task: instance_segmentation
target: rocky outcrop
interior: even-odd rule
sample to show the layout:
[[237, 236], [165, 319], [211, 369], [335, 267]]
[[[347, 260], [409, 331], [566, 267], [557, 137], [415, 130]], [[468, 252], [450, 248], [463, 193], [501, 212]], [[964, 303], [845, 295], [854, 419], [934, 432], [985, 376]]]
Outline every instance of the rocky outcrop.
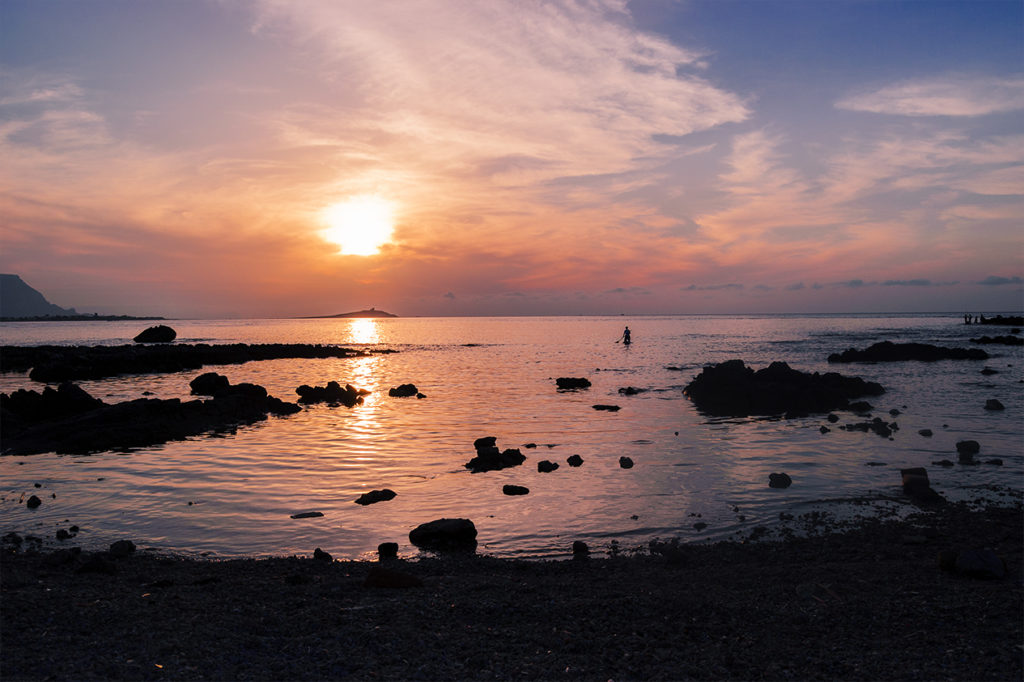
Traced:
[[459, 518], [442, 518], [418, 526], [409, 533], [409, 539], [416, 547], [437, 551], [475, 550], [477, 543], [477, 530], [471, 520]]
[[828, 363], [917, 361], [932, 362], [942, 360], [981, 360], [988, 359], [989, 355], [981, 349], [943, 347], [919, 343], [905, 343], [899, 344], [888, 341], [884, 341], [873, 345], [863, 350], [851, 348], [843, 352], [829, 355]]
[[810, 374], [791, 369], [785, 362], [773, 362], [769, 367], [756, 371], [745, 366], [742, 360], [733, 360], [707, 367], [685, 387], [684, 392], [701, 412], [714, 416], [772, 415], [790, 413], [819, 413], [849, 406], [851, 399], [865, 395], [881, 395], [885, 389], [879, 384], [854, 377], [845, 377], [836, 373]]
[[391, 397], [410, 397], [417, 396], [418, 390], [416, 386], [410, 382], [406, 384], [402, 384], [397, 387], [390, 388], [388, 395]]
[[364, 396], [371, 394], [367, 389], [357, 389], [349, 384], [341, 387], [337, 381], [330, 381], [324, 387], [303, 385], [296, 388], [296, 392], [299, 396], [298, 403], [308, 404], [325, 402], [332, 405], [343, 404], [348, 407], [364, 404]]
[[136, 335], [133, 340], [137, 343], [167, 343], [172, 342], [176, 339], [177, 333], [173, 328], [165, 325], [158, 325], [148, 328]]
[[474, 445], [477, 455], [464, 465], [473, 473], [496, 470], [521, 465], [526, 458], [518, 448], [501, 451], [496, 445], [496, 437], [485, 437], [475, 440]]
[[240, 364], [253, 361], [296, 358], [312, 359], [366, 356], [368, 352], [339, 347], [305, 344], [185, 344], [157, 345], [87, 346], [0, 346], [5, 371], [30, 371], [29, 376], [32, 380], [47, 383], [59, 383], [65, 381], [94, 380], [123, 375], [149, 373], [169, 373], [199, 369], [207, 365]]
[[0, 393], [0, 414], [4, 427], [2, 454], [24, 455], [51, 452], [75, 454], [150, 446], [211, 432], [225, 431], [266, 419], [268, 415], [284, 415], [296, 413], [302, 408], [267, 395], [263, 386], [244, 384], [230, 385], [216, 394], [212, 400], [142, 399], [109, 405], [93, 397], [76, 385], [63, 384], [55, 390], [48, 387], [42, 392], [20, 390], [9, 395]]

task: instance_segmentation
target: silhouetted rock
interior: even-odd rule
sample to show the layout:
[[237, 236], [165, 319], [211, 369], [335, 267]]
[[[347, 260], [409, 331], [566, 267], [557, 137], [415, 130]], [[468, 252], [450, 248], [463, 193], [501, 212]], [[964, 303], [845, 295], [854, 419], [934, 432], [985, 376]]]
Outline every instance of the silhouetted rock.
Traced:
[[174, 341], [177, 335], [175, 330], [168, 326], [164, 325], [157, 325], [146, 329], [134, 337], [133, 341], [137, 343], [168, 343]]
[[633, 460], [627, 456], [621, 456], [619, 459], [620, 468], [629, 469], [633, 468], [634, 464]]
[[136, 551], [136, 546], [131, 540], [117, 540], [109, 546], [109, 553], [112, 557], [119, 558], [124, 558], [130, 555]]
[[980, 372], [982, 375], [989, 376], [994, 375], [999, 373], [998, 371], [988, 367], [984, 367]]
[[787, 473], [771, 473], [769, 476], [769, 487], [782, 489], [790, 487], [792, 484], [792, 479]]
[[503, 494], [510, 496], [517, 496], [530, 494], [529, 488], [522, 486], [507, 484], [502, 487]]
[[[315, 359], [366, 356], [372, 352], [331, 346], [304, 344], [158, 344], [150, 344], [112, 346], [1, 346], [0, 351], [6, 371], [30, 371], [29, 376], [33, 381], [52, 383], [77, 380], [92, 380], [131, 374], [152, 373], [169, 373], [200, 369], [205, 365], [225, 365], [264, 360], [295, 358]], [[372, 353], [389, 353], [395, 351], [379, 350]]]
[[409, 537], [412, 544], [425, 549], [441, 551], [458, 550], [475, 550], [476, 544], [477, 531], [472, 521], [460, 518], [443, 518], [420, 525], [411, 531]]
[[958, 460], [960, 464], [975, 464], [974, 456], [980, 452], [980, 444], [976, 441], [970, 440], [956, 442], [956, 449], [958, 453]]
[[315, 560], [329, 562], [333, 561], [333, 558], [331, 554], [323, 550], [319, 547], [316, 547], [313, 554], [313, 557]]
[[384, 567], [378, 564], [371, 566], [364, 583], [364, 587], [392, 589], [401, 589], [419, 587], [423, 585], [422, 580], [416, 576], [406, 572]]
[[907, 343], [897, 344], [889, 341], [883, 341], [875, 344], [862, 351], [852, 348], [842, 352], [829, 355], [828, 362], [833, 363], [921, 361], [930, 362], [949, 359], [958, 360], [981, 360], [988, 359], [989, 355], [981, 349], [963, 348], [950, 348], [918, 343]]
[[308, 512], [303, 512], [294, 514], [289, 517], [292, 519], [296, 519], [317, 518], [325, 516], [322, 512], [316, 511], [310, 511]]
[[262, 386], [244, 383], [227, 387], [211, 400], [181, 401], [177, 399], [142, 399], [109, 405], [93, 398], [77, 386], [64, 384], [55, 392], [48, 387], [40, 395], [34, 391], [18, 391], [9, 396], [0, 393], [0, 406], [4, 427], [3, 454], [21, 455], [52, 452], [73, 454], [149, 446], [213, 431], [221, 431], [266, 419], [268, 414], [285, 415], [300, 411], [298, 406], [269, 396]]
[[1000, 458], [994, 458], [992, 459], [986, 460], [983, 462], [987, 465], [991, 465], [1002, 466], [1004, 461]]
[[559, 390], [576, 390], [589, 388], [591, 386], [591, 382], [585, 378], [560, 377], [556, 379], [556, 384]]
[[592, 406], [593, 409], [600, 411], [619, 411], [621, 408], [617, 405], [597, 404]]
[[859, 414], [864, 414], [869, 413], [873, 409], [873, 405], [867, 401], [856, 401], [850, 403], [847, 407], [848, 410]]
[[831, 413], [827, 415], [827, 420], [831, 423], [835, 423], [839, 421], [839, 416], [833, 413]]
[[41, 505], [41, 501], [39, 497], [35, 495], [31, 495], [26, 502], [26, 508], [33, 509], [37, 508]]
[[933, 433], [931, 429], [922, 429], [918, 431], [919, 435], [923, 436], [924, 437], [932, 437]]
[[207, 372], [196, 377], [189, 383], [192, 394], [213, 396], [230, 388], [230, 381], [226, 376], [213, 372]]
[[417, 387], [413, 384], [409, 383], [407, 384], [402, 384], [397, 387], [389, 388], [389, 397], [412, 397], [417, 395], [418, 391]]
[[363, 389], [358, 389], [347, 383], [343, 388], [337, 381], [329, 381], [325, 387], [302, 385], [295, 390], [299, 397], [298, 403], [308, 404], [325, 402], [331, 404], [343, 404], [348, 407], [363, 404], [365, 395], [369, 395], [370, 391]]
[[567, 462], [570, 467], [578, 467], [582, 465], [584, 461], [582, 457], [578, 454], [574, 454], [567, 458]]
[[585, 558], [589, 555], [590, 551], [588, 546], [585, 542], [577, 540], [572, 543], [572, 553], [575, 558]]
[[774, 362], [769, 367], [756, 371], [745, 366], [742, 360], [732, 360], [705, 368], [683, 391], [701, 412], [715, 416], [745, 416], [757, 414], [774, 415], [789, 412], [819, 413], [848, 406], [850, 399], [864, 395], [880, 395], [885, 391], [879, 384], [858, 378], [844, 377], [836, 373], [810, 374], [791, 369], [785, 362]]
[[879, 417], [875, 417], [874, 419], [868, 422], [850, 423], [840, 427], [842, 429], [848, 431], [872, 432], [882, 437], [889, 438], [898, 427], [895, 423], [887, 423]]
[[381, 490], [373, 490], [363, 494], [354, 502], [361, 505], [368, 505], [383, 501], [389, 501], [398, 495], [393, 491], [389, 489], [383, 489]]
[[463, 466], [475, 473], [496, 470], [520, 465], [526, 459], [518, 448], [501, 450], [494, 445], [496, 441], [496, 437], [482, 437], [473, 442], [478, 454]]
[[823, 425], [819, 427], [819, 432], [823, 434], [825, 434], [831, 432], [831, 429]]
[[380, 561], [397, 559], [399, 546], [394, 542], [386, 542], [378, 544], [378, 557]]
[[537, 468], [539, 473], [547, 473], [555, 471], [559, 468], [559, 463], [553, 462], [547, 460], [543, 460], [538, 463]]
[[903, 490], [905, 494], [916, 502], [929, 504], [945, 501], [936, 491], [931, 488], [927, 472], [923, 467], [916, 467], [914, 468], [901, 469], [901, 477]]
[[624, 395], [630, 396], [645, 392], [648, 390], [646, 389], [629, 386], [618, 389], [618, 393]]
[[1000, 401], [996, 399], [989, 399], [986, 401], [985, 408], [986, 410], [995, 411], [1001, 411], [1005, 409], [1004, 405]]

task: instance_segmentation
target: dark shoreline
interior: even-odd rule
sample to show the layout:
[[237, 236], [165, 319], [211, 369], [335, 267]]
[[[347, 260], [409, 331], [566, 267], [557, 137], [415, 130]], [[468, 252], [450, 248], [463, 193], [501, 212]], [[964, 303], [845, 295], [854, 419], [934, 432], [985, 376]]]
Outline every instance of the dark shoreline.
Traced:
[[[777, 542], [680, 545], [678, 552], [555, 562], [506, 560], [472, 556], [384, 564], [422, 582], [421, 586], [386, 589], [364, 584], [375, 563], [288, 558], [211, 561], [172, 557], [140, 551], [121, 559], [106, 558], [114, 573], [79, 573], [85, 556], [63, 564], [57, 554], [5, 553], [0, 558], [3, 679], [676, 679], [1021, 680], [1024, 613], [1022, 508], [1018, 497], [1013, 506], [973, 509], [961, 503], [925, 508], [904, 521], [869, 519], [846, 531]], [[940, 570], [936, 559], [940, 551], [990, 547], [1006, 562], [1008, 576], [984, 581]]]

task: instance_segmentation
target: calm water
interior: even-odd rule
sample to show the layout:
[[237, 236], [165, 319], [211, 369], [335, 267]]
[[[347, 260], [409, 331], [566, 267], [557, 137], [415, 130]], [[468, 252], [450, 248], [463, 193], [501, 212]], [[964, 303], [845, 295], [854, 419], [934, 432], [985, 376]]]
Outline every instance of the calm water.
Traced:
[[[100, 546], [125, 536], [141, 546], [218, 556], [308, 554], [318, 545], [338, 557], [369, 557], [381, 541], [399, 541], [403, 555], [415, 556], [407, 532], [420, 523], [442, 517], [470, 517], [479, 529], [480, 551], [502, 556], [561, 556], [576, 538], [597, 547], [640, 545], [650, 538], [719, 539], [762, 525], [778, 527], [780, 511], [798, 515], [855, 496], [898, 496], [900, 467], [927, 466], [934, 487], [952, 500], [973, 498], [987, 484], [1022, 488], [1024, 445], [1021, 347], [988, 346], [989, 361], [828, 366], [827, 354], [884, 340], [966, 345], [969, 336], [1006, 331], [964, 326], [956, 316], [685, 316], [675, 317], [422, 318], [418, 319], [172, 321], [180, 342], [291, 342], [359, 345], [400, 350], [395, 354], [343, 360], [278, 360], [164, 375], [144, 375], [81, 383], [86, 390], [108, 402], [136, 399], [148, 390], [158, 397], [190, 398], [188, 382], [202, 371], [219, 371], [233, 382], [252, 381], [285, 400], [295, 400], [295, 387], [335, 380], [372, 391], [365, 404], [351, 409], [318, 405], [217, 438], [203, 437], [125, 453], [0, 458], [0, 529], [52, 538], [56, 529], [76, 524], [83, 529], [74, 544]], [[734, 358], [758, 368], [778, 359], [804, 371], [836, 371], [880, 382], [888, 392], [872, 401], [881, 416], [898, 407], [900, 430], [891, 441], [868, 433], [818, 432], [824, 416], [793, 420], [706, 419], [681, 393], [702, 365]], [[0, 329], [4, 344], [122, 344], [147, 323], [84, 323], [4, 323]], [[501, 448], [538, 444], [522, 467], [471, 475], [462, 465], [472, 457], [474, 438], [495, 435]], [[933, 460], [956, 459], [955, 441], [971, 438], [982, 443], [982, 458], [1000, 457], [1005, 466], [935, 467]], [[558, 393], [553, 380], [560, 376], [587, 376], [594, 384], [587, 392]], [[396, 499], [364, 507], [353, 503], [361, 493], [382, 487], [397, 491]], [[411, 382], [429, 397], [425, 400], [388, 398], [387, 388]], [[0, 391], [39, 387], [22, 374], [0, 373]], [[795, 483], [786, 491], [767, 488], [768, 474], [789, 472]], [[531, 492], [522, 498], [502, 495], [503, 484], [527, 485]], [[541, 458], [561, 462], [561, 469], [544, 475], [535, 469]], [[45, 502], [33, 512], [18, 500], [34, 492]], [[631, 348], [615, 343], [626, 323], [634, 330]], [[1003, 413], [983, 410], [988, 398], [997, 398], [1007, 407]], [[323, 518], [292, 520], [291, 513], [321, 510]], [[621, 405], [618, 413], [594, 411], [597, 403]], [[634, 396], [618, 395], [625, 385], [649, 390]], [[564, 463], [574, 453], [586, 460], [577, 470]], [[623, 454], [637, 463], [630, 471], [617, 465]], [[1000, 372], [989, 377], [978, 373], [985, 365]], [[917, 434], [925, 427], [935, 431], [930, 439]]]

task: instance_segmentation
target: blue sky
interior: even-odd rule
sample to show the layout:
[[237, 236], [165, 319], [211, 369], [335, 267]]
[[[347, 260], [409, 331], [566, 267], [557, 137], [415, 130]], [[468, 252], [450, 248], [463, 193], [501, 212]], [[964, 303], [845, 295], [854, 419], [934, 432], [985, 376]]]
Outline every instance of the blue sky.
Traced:
[[[325, 314], [373, 305], [403, 314], [512, 314], [1020, 310], [1024, 305], [1024, 2], [721, 1], [429, 2], [376, 3], [278, 0], [149, 2], [3, 0], [0, 4], [0, 153], [7, 161], [0, 170], [0, 271], [17, 273], [59, 305], [88, 311], [186, 316]], [[393, 224], [325, 225], [332, 206], [367, 198], [392, 206]], [[346, 254], [343, 235], [348, 228], [387, 236], [378, 254]]]

